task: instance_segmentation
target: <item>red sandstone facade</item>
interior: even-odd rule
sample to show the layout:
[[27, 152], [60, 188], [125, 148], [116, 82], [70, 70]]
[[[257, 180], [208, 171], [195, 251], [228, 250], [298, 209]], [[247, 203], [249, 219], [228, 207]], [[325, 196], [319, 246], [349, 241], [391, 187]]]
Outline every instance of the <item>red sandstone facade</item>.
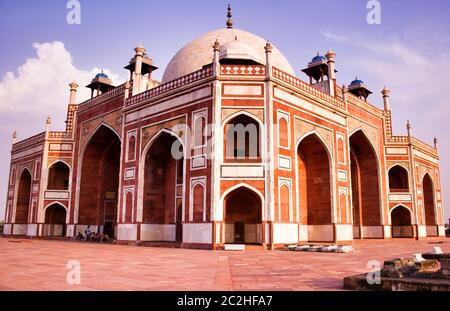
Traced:
[[[393, 136], [388, 89], [383, 90], [384, 109], [379, 109], [365, 100], [370, 93], [361, 81], [355, 81], [349, 87], [337, 85], [334, 66], [335, 56], [333, 52], [314, 59], [305, 71], [310, 78], [310, 84], [296, 78], [289, 64], [275, 47], [256, 36], [240, 30], [229, 28], [211, 32], [190, 43], [176, 55], [167, 68], [161, 84], [151, 79], [151, 73], [156, 69], [141, 46], [135, 49], [136, 55], [126, 67], [130, 72], [130, 81], [117, 87], [111, 86], [105, 75], [98, 75], [89, 86], [93, 91], [93, 98], [76, 105], [75, 97], [77, 85], [72, 83], [66, 130], [61, 132], [50, 131], [50, 119], [44, 132], [20, 142], [13, 141], [4, 231], [4, 235], [37, 237], [56, 236], [72, 237], [87, 227], [113, 236], [121, 243], [150, 244], [164, 242], [186, 247], [221, 248], [228, 244], [257, 244], [269, 249], [284, 244], [310, 241], [344, 243], [363, 238], [385, 239], [402, 237], [421, 238], [444, 235], [444, 221], [437, 144], [430, 146], [412, 137], [408, 126], [408, 136]], [[257, 129], [256, 156], [248, 156], [249, 141], [246, 137], [241, 156], [236, 156], [236, 150], [228, 151], [228, 124], [252, 125]]]

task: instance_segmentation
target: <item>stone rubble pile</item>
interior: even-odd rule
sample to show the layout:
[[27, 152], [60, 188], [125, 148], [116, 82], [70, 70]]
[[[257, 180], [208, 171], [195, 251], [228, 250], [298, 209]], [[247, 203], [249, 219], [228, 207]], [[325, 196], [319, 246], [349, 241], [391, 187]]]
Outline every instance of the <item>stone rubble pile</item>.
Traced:
[[324, 252], [345, 253], [349, 253], [354, 251], [353, 246], [349, 245], [340, 245], [332, 244], [328, 245], [320, 244], [306, 244], [304, 245], [293, 244], [285, 246], [287, 247], [285, 248], [290, 251], [312, 252]]

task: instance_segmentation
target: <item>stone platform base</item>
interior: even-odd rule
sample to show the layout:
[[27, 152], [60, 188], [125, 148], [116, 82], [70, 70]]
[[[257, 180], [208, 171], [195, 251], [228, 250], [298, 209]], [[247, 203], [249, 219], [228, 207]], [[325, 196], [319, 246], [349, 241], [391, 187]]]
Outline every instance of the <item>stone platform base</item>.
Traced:
[[351, 290], [364, 290], [387, 291], [450, 291], [450, 280], [440, 279], [418, 278], [393, 278], [381, 277], [381, 284], [369, 284], [367, 281], [367, 274], [361, 274], [344, 278], [344, 288]]

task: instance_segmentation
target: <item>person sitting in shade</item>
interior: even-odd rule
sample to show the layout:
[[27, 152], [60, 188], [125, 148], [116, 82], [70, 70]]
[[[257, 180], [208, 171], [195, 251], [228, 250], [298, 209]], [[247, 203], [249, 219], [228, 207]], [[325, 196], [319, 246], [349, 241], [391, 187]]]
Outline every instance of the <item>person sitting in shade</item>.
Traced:
[[87, 241], [91, 240], [93, 233], [90, 228], [90, 225], [88, 225], [88, 226], [85, 230], [86, 237], [86, 241]]
[[102, 238], [103, 243], [104, 242], [107, 242], [109, 240], [109, 236], [106, 234], [104, 234]]
[[81, 231], [79, 231], [76, 237], [76, 240], [83, 240], [84, 238], [83, 233], [82, 235]]

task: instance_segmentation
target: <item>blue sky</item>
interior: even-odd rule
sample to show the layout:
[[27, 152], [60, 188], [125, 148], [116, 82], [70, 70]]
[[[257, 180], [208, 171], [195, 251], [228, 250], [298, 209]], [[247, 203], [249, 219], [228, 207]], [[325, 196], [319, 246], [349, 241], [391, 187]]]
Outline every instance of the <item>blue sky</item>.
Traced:
[[[160, 69], [153, 76], [159, 80], [169, 60], [183, 45], [203, 33], [225, 26], [227, 1], [207, 0], [177, 1], [173, 0], [157, 1], [81, 0], [81, 25], [69, 25], [66, 21], [66, 0], [18, 0], [10, 1], [0, 0], [0, 159], [0, 220], [4, 217], [11, 133], [16, 128], [20, 140], [43, 130], [46, 116], [51, 115], [54, 121], [53, 129], [61, 129], [64, 124], [68, 94], [67, 83], [76, 78], [80, 85], [86, 85], [93, 73], [103, 67], [117, 81], [122, 81], [127, 77], [123, 67], [133, 55], [133, 48], [141, 41]], [[434, 135], [439, 137], [444, 195], [450, 194], [450, 128], [450, 97], [448, 93], [450, 76], [448, 52], [450, 48], [450, 2], [446, 0], [414, 1], [398, 0], [381, 0], [381, 25], [369, 25], [366, 20], [366, 0], [250, 1], [232, 1], [234, 26], [255, 33], [273, 42], [287, 57], [299, 77], [306, 79], [300, 71], [317, 52], [325, 53], [331, 47], [337, 54], [336, 63], [338, 84], [349, 83], [357, 74], [374, 92], [369, 101], [381, 107], [382, 100], [379, 92], [385, 85], [391, 89], [394, 130], [397, 134], [404, 134], [406, 120], [410, 119], [413, 125], [413, 134], [431, 144]], [[450, 214], [447, 207], [447, 219]]]

